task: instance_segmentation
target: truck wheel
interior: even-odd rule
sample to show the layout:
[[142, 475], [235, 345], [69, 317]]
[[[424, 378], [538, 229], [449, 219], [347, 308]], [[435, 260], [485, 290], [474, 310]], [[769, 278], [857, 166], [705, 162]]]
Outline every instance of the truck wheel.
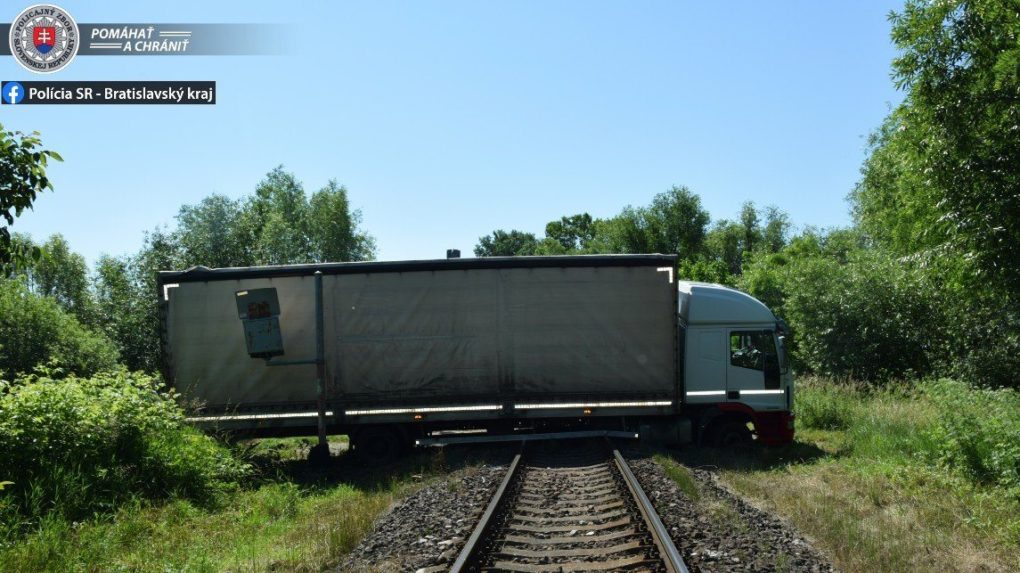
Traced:
[[735, 421], [723, 422], [713, 431], [712, 443], [715, 447], [724, 448], [733, 448], [750, 447], [753, 443], [753, 437], [745, 422]]
[[355, 452], [374, 460], [388, 460], [396, 458], [402, 450], [402, 444], [397, 432], [387, 428], [369, 428], [357, 433], [353, 444]]

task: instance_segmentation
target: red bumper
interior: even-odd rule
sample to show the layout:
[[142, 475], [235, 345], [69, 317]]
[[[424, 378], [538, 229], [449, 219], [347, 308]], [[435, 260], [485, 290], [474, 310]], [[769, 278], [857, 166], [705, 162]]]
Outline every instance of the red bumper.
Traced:
[[782, 411], [784, 412], [756, 412], [752, 413], [754, 427], [760, 443], [770, 446], [788, 444], [794, 440], [794, 413]]

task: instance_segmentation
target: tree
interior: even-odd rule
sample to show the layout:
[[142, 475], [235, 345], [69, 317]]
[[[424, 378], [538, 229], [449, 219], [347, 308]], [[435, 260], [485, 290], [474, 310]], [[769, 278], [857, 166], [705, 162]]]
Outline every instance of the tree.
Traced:
[[59, 234], [54, 234], [41, 246], [42, 256], [30, 269], [32, 287], [36, 293], [53, 298], [63, 309], [77, 318], [82, 324], [90, 326], [96, 324], [95, 306], [90, 289], [90, 284], [86, 262], [81, 255], [72, 251], [64, 237]]
[[721, 262], [730, 274], [740, 275], [742, 267], [742, 259], [745, 248], [744, 243], [746, 235], [744, 225], [724, 219], [716, 222], [713, 227], [708, 233], [705, 240], [706, 250], [710, 258]]
[[117, 345], [124, 363], [129, 369], [153, 372], [160, 367], [160, 344], [161, 338], [159, 308], [161, 294], [157, 288], [157, 271], [176, 269], [183, 266], [180, 247], [172, 233], [158, 229], [146, 234], [143, 248], [135, 256], [122, 258], [102, 257], [97, 264], [95, 286], [98, 311], [103, 328], [107, 334]]
[[0, 223], [0, 275], [8, 275], [11, 266], [15, 266], [40, 257], [42, 252], [38, 249], [26, 249], [24, 245], [15, 245], [8, 227], [14, 223], [14, 219], [26, 209], [30, 209], [38, 194], [53, 187], [46, 173], [49, 158], [62, 162], [60, 155], [53, 151], [39, 149], [41, 142], [37, 131], [27, 135], [17, 131], [5, 131], [0, 124], [0, 215], [6, 224]]
[[741, 208], [740, 219], [740, 223], [743, 235], [742, 238], [742, 248], [743, 252], [752, 252], [757, 245], [762, 235], [760, 226], [758, 213], [752, 201], [745, 201]]
[[898, 377], [926, 376], [935, 371], [952, 372], [949, 365], [953, 361], [949, 314], [955, 305], [946, 305], [937, 283], [923, 267], [901, 260], [887, 251], [869, 245], [858, 229], [836, 229], [825, 231], [808, 228], [776, 254], [760, 249], [746, 256], [738, 286], [763, 301], [793, 329], [793, 336], [788, 340], [798, 369], [835, 376], [877, 381]]
[[904, 265], [880, 250], [857, 250], [850, 254], [846, 264], [828, 256], [797, 259], [789, 262], [787, 296], [782, 311], [794, 331], [799, 363], [808, 369], [827, 375], [877, 381], [893, 378], [926, 376], [944, 354], [945, 342], [942, 314], [947, 306], [940, 303], [937, 290], [916, 266]]
[[[743, 271], [744, 262], [751, 254], [760, 250], [771, 252], [778, 252], [785, 246], [790, 225], [788, 215], [772, 205], [761, 212], [756, 209], [753, 202], [747, 201], [742, 205], [737, 222], [722, 219], [716, 222], [705, 237], [705, 247], [708, 257], [723, 262], [730, 275], [740, 275]], [[764, 218], [765, 224], [764, 229], [760, 223]]]
[[694, 259], [702, 252], [707, 228], [711, 216], [702, 206], [699, 197], [684, 186], [674, 186], [668, 190], [655, 196], [649, 208], [642, 213], [648, 238], [649, 252], [676, 253], [683, 259]]
[[939, 198], [924, 172], [919, 154], [923, 147], [923, 134], [915, 129], [908, 130], [905, 123], [905, 109], [901, 108], [893, 112], [869, 138], [869, 152], [861, 171], [862, 176], [849, 196], [856, 226], [877, 244], [898, 255], [927, 257], [945, 254], [948, 236], [941, 211], [937, 206]]
[[782, 211], [774, 205], [769, 205], [765, 210], [764, 216], [765, 224], [762, 233], [762, 237], [766, 249], [772, 253], [776, 253], [783, 249], [787, 242], [791, 225], [788, 214]]
[[[1020, 139], [1016, 135], [1020, 108], [1020, 14], [1015, 3], [998, 0], [949, 0], [945, 1], [907, 0], [904, 10], [891, 16], [893, 40], [901, 54], [893, 61], [893, 78], [907, 96], [878, 138], [879, 150], [892, 145], [890, 153], [873, 153], [865, 167], [864, 187], [856, 194], [861, 202], [860, 213], [865, 217], [876, 211], [889, 215], [898, 203], [915, 208], [924, 215], [927, 241], [939, 250], [953, 250], [972, 262], [983, 277], [1011, 294], [1020, 291], [1020, 198]], [[915, 214], [912, 208], [901, 215], [909, 218]], [[894, 178], [876, 180], [878, 176]]]
[[237, 201], [214, 193], [195, 205], [182, 206], [177, 217], [177, 228], [172, 233], [174, 242], [180, 247], [180, 257], [184, 264], [217, 267], [369, 260], [375, 256], [375, 240], [360, 228], [361, 212], [351, 209], [346, 188], [332, 180], [308, 199], [301, 184], [294, 175], [278, 167], [266, 175], [252, 196]]
[[627, 206], [616, 216], [603, 222], [597, 222], [595, 226], [595, 237], [592, 244], [598, 245], [598, 252], [607, 253], [648, 253], [656, 251], [650, 241], [648, 226], [647, 210], [642, 207]]
[[31, 293], [23, 281], [0, 279], [0, 377], [32, 372], [35, 367], [42, 365], [60, 369], [65, 374], [88, 376], [100, 371], [115, 368], [117, 361], [117, 351], [114, 344], [105, 336], [82, 325], [71, 315], [63, 310], [55, 299]]
[[308, 212], [309, 216], [309, 227], [312, 256], [316, 261], [360, 261], [373, 259], [375, 253], [375, 240], [358, 228], [361, 222], [361, 211], [351, 210], [346, 188], [331, 179], [327, 185], [312, 195]]
[[479, 257], [498, 256], [529, 256], [535, 254], [539, 243], [534, 234], [515, 230], [508, 231], [496, 230], [492, 233], [480, 238], [478, 243], [474, 248], [475, 255]]
[[245, 222], [255, 240], [257, 264], [277, 265], [313, 262], [311, 242], [308, 224], [308, 205], [303, 186], [293, 174], [285, 171], [279, 166], [270, 172], [257, 188], [253, 197], [249, 199], [245, 207]]
[[[146, 299], [142, 290], [132, 279], [132, 261], [127, 258], [116, 258], [103, 255], [96, 264], [95, 279], [95, 287], [97, 311], [101, 319], [101, 327], [109, 338], [117, 345], [123, 363], [133, 370], [156, 370], [157, 366], [147, 362], [147, 341], [151, 339], [153, 334], [146, 324], [146, 314], [144, 310]], [[155, 299], [155, 293], [149, 293], [148, 299]]]
[[546, 238], [554, 240], [562, 246], [565, 252], [581, 252], [588, 249], [595, 236], [595, 224], [590, 214], [583, 213], [567, 217], [561, 217], [559, 221], [552, 221], [547, 224], [545, 230]]
[[253, 238], [242, 223], [243, 212], [239, 202], [222, 195], [214, 194], [205, 198], [196, 205], [185, 205], [180, 208], [177, 218], [176, 240], [182, 250], [182, 258], [190, 265], [202, 265], [211, 267], [249, 266], [254, 263], [254, 249]]

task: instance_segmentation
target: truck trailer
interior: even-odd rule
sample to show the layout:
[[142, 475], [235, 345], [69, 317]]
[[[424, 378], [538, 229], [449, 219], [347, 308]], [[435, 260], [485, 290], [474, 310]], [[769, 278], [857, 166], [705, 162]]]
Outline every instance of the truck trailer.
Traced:
[[793, 440], [793, 382], [785, 351], [783, 324], [764, 304], [749, 295], [724, 286], [675, 279], [677, 257], [670, 255], [594, 255], [590, 256], [500, 257], [391, 262], [336, 263], [213, 269], [202, 267], [159, 273], [165, 377], [185, 401], [195, 424], [258, 435], [349, 434], [353, 448], [383, 455], [453, 434], [491, 437], [568, 430], [624, 431], [679, 442], [700, 441], [722, 446], [755, 440], [770, 446]]

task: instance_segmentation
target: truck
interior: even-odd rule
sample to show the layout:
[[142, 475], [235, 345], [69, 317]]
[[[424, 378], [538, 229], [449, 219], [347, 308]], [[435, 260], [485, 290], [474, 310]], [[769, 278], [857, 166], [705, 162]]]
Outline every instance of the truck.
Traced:
[[352, 448], [384, 457], [412, 445], [460, 436], [493, 439], [536, 432], [603, 431], [624, 432], [682, 443], [779, 445], [793, 441], [793, 378], [787, 359], [784, 323], [762, 302], [743, 292], [720, 285], [677, 280], [675, 254], [463, 258], [409, 261], [333, 263], [210, 269], [205, 267], [159, 272], [164, 376], [190, 409], [190, 420], [201, 426], [260, 435], [319, 435], [322, 448], [327, 434], [348, 434]]

